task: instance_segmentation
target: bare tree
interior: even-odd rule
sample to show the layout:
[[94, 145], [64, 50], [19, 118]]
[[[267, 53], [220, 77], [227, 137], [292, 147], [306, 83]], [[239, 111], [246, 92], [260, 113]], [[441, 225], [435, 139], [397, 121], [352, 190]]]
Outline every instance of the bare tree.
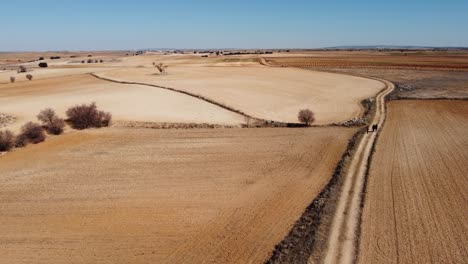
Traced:
[[315, 116], [313, 112], [309, 109], [303, 109], [299, 111], [298, 115], [298, 119], [299, 121], [305, 123], [307, 127], [315, 121]]
[[30, 82], [33, 78], [33, 75], [31, 74], [27, 74], [26, 77]]
[[65, 123], [63, 119], [58, 117], [53, 109], [49, 108], [47, 108], [43, 110], [37, 115], [38, 120], [41, 121], [46, 130], [49, 134], [59, 135], [59, 134], [63, 133], [65, 125]]
[[11, 76], [10, 78], [10, 82], [13, 83], [15, 82], [16, 78], [17, 77]]
[[159, 70], [160, 74], [164, 74], [168, 72], [167, 71], [168, 66], [163, 64], [164, 63], [157, 63], [153, 62], [153, 66], [158, 69], [158, 72]]

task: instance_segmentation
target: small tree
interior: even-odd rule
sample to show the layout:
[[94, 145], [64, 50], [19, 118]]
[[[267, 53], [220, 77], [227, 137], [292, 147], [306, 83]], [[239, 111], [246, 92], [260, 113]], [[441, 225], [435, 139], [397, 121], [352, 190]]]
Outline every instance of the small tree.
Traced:
[[9, 151], [14, 145], [14, 135], [11, 131], [7, 130], [3, 131], [0, 131], [0, 151]]
[[154, 62], [153, 61], [153, 66], [158, 69], [158, 70], [160, 73], [161, 74], [165, 74], [167, 71], [168, 66], [163, 64], [164, 63], [158, 63], [158, 64]]
[[31, 122], [29, 122], [22, 126], [21, 131], [20, 138], [21, 136], [27, 139], [27, 142], [35, 144], [39, 143], [45, 140], [45, 135], [43, 127], [39, 124]]
[[30, 82], [33, 78], [33, 75], [31, 74], [27, 74], [26, 77]]
[[15, 82], [16, 78], [17, 77], [11, 76], [10, 78], [10, 82], [13, 83]]
[[303, 109], [299, 111], [298, 116], [298, 120], [301, 122], [306, 124], [306, 126], [308, 126], [315, 121], [315, 117], [313, 112], [309, 109]]
[[59, 134], [63, 133], [64, 128], [65, 124], [64, 120], [58, 117], [53, 109], [49, 108], [47, 108], [43, 110], [37, 115], [38, 120], [41, 121], [44, 127], [49, 134], [59, 135]]

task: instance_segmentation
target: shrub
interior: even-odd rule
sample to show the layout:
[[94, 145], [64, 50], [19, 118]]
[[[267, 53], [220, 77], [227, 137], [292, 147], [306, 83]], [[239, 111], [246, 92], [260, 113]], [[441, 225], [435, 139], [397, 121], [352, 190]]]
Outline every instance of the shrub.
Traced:
[[14, 146], [18, 148], [26, 146], [28, 144], [28, 140], [26, 136], [23, 134], [21, 134], [17, 136], [15, 142]]
[[17, 77], [11, 76], [10, 78], [10, 82], [13, 83], [15, 82], [16, 78]]
[[315, 118], [314, 114], [311, 110], [307, 109], [303, 109], [299, 111], [298, 115], [298, 119], [299, 121], [304, 123], [308, 126], [315, 121]]
[[45, 140], [45, 136], [44, 129], [40, 124], [29, 122], [22, 126], [21, 131], [20, 138], [21, 136], [25, 137], [27, 142], [30, 143], [36, 144], [41, 142]]
[[46, 62], [42, 62], [38, 64], [39, 67], [44, 68], [48, 67], [48, 64]]
[[44, 60], [44, 57], [39, 57], [38, 61], [39, 60]]
[[83, 61], [82, 59], [81, 63], [85, 63], [84, 59]]
[[59, 59], [62, 57], [58, 56], [51, 56], [50, 59], [54, 60], [55, 59]]
[[17, 73], [27, 72], [27, 68], [25, 66], [21, 65], [22, 66], [19, 66], [18, 70], [17, 68]]
[[11, 131], [7, 130], [3, 131], [0, 131], [0, 151], [9, 151], [14, 145], [14, 135]]
[[44, 127], [49, 134], [52, 134], [57, 135], [62, 134], [64, 130], [65, 124], [64, 120], [58, 117], [53, 109], [49, 108], [47, 108], [43, 110], [37, 115], [38, 120], [41, 121]]
[[68, 109], [66, 113], [69, 121], [72, 127], [76, 129], [84, 129], [92, 127], [96, 127], [97, 128], [102, 127], [109, 126], [112, 118], [111, 114], [107, 112], [99, 111], [95, 103], [91, 103], [90, 105], [86, 105], [86, 104], [74, 106]]
[[27, 73], [26, 78], [31, 81], [33, 79], [33, 75], [29, 74], [28, 75]]
[[98, 62], [103, 63], [103, 59], [99, 59], [101, 60]]
[[92, 63], [94, 61], [92, 59], [88, 59], [87, 62], [88, 63]]
[[98, 60], [97, 59], [93, 62], [98, 63]]

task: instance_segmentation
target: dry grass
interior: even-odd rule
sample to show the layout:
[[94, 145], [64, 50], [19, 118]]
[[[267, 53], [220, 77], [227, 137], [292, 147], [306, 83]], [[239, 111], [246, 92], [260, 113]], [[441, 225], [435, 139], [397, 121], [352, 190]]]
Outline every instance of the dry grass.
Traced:
[[355, 129], [331, 128], [190, 130], [111, 129], [74, 132], [51, 139], [41, 145], [33, 145], [0, 158], [1, 181], [0, 188], [2, 209], [0, 231], [0, 253], [3, 261], [10, 263], [32, 262], [43, 263], [83, 262], [88, 263], [198, 263], [205, 262], [228, 263], [259, 263], [265, 261], [275, 246], [286, 234], [305, 209], [331, 178], [335, 167]]
[[468, 135], [468, 103], [464, 101], [393, 101], [388, 104], [389, 111], [387, 121], [378, 142], [370, 170], [365, 207], [363, 213], [362, 231], [359, 263], [464, 263], [468, 258], [468, 229], [466, 223], [468, 209], [466, 187], [468, 183]]

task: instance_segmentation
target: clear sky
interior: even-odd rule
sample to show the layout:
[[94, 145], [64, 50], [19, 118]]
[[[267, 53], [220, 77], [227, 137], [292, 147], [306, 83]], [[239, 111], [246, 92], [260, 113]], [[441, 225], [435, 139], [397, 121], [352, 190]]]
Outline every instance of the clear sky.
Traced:
[[99, 50], [153, 48], [312, 48], [343, 45], [412, 45], [435, 46], [468, 46], [468, 0], [448, 0], [442, 1], [424, 0], [349, 0], [345, 1], [323, 0], [216, 0], [125, 0], [17, 0], [13, 1], [1, 0], [0, 5], [1, 32], [0, 37], [0, 51], [31, 50]]

